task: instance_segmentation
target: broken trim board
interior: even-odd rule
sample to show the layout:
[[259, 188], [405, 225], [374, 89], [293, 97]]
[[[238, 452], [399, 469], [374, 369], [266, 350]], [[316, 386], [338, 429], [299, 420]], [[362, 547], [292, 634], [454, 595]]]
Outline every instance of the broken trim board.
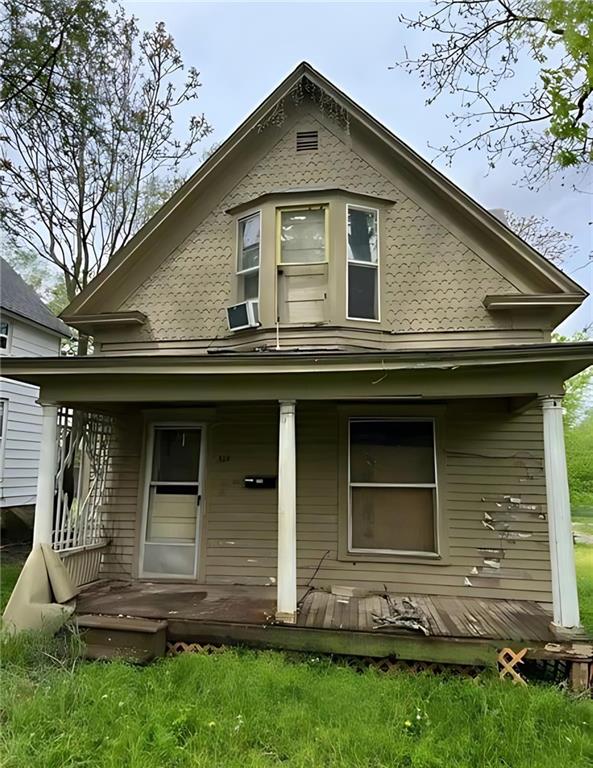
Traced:
[[57, 553], [47, 543], [33, 547], [25, 563], [3, 614], [3, 628], [11, 632], [17, 632], [25, 630], [45, 630], [53, 633], [63, 625], [74, 612], [74, 604], [69, 604], [79, 591], [72, 583], [70, 577]]

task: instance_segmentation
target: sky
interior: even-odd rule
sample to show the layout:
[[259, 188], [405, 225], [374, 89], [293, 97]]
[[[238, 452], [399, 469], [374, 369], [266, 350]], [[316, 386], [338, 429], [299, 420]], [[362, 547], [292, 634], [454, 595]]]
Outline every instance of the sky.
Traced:
[[[186, 65], [197, 67], [202, 85], [199, 102], [191, 111], [202, 111], [215, 131], [204, 140], [204, 149], [225, 139], [300, 61], [306, 60], [430, 162], [437, 152], [429, 147], [445, 144], [453, 129], [447, 115], [458, 107], [459, 96], [447, 95], [428, 106], [418, 78], [392, 66], [398, 61], [426, 49], [430, 42], [427, 34], [408, 29], [397, 20], [400, 14], [412, 16], [429, 4], [418, 2], [215, 2], [160, 0], [125, 0], [125, 8], [137, 17], [143, 30], [163, 20], [173, 37]], [[579, 252], [564, 265], [564, 270], [593, 294], [593, 262], [586, 263], [593, 236], [593, 190], [578, 192], [557, 180], [534, 192], [519, 185], [520, 174], [510, 161], [505, 160], [489, 171], [484, 154], [475, 151], [458, 154], [450, 167], [442, 158], [434, 164], [486, 208], [507, 208], [519, 215], [545, 216], [556, 228], [572, 234]], [[558, 330], [568, 334], [593, 323], [593, 298], [589, 298]], [[536, 73], [532, 62], [524, 61], [508, 87], [527, 88]]]

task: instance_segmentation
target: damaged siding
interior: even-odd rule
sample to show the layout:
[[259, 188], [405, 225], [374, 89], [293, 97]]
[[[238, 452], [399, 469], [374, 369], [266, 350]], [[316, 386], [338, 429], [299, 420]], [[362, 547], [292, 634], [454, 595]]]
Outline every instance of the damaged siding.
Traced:
[[[319, 587], [342, 584], [413, 594], [448, 595], [552, 601], [546, 512], [541, 411], [537, 408], [521, 414], [509, 414], [504, 400], [450, 401], [445, 412], [444, 451], [446, 482], [443, 502], [448, 518], [448, 551], [444, 562], [355, 562], [338, 559], [339, 474], [337, 405], [332, 403], [297, 403], [297, 572], [299, 586], [306, 586], [319, 568], [312, 583]], [[217, 405], [215, 418], [208, 426], [208, 453], [205, 490], [205, 525], [200, 556], [206, 581], [212, 584], [274, 585], [277, 567], [277, 493], [275, 489], [250, 490], [242, 487], [245, 475], [277, 475], [278, 404]], [[112, 494], [107, 504], [108, 526], [114, 541], [103, 559], [102, 575], [111, 578], [131, 577], [133, 570], [142, 433], [140, 416], [120, 421], [110, 477]]]
[[450, 403], [447, 407], [444, 451], [446, 474], [445, 497], [442, 501], [448, 516], [448, 554], [444, 563], [368, 562], [339, 561], [337, 551], [338, 524], [337, 451], [338, 418], [334, 407], [297, 405], [297, 548], [299, 585], [307, 584], [325, 553], [314, 583], [317, 587], [340, 583], [383, 590], [383, 585], [396, 592], [487, 597], [535, 599], [547, 602], [551, 600], [551, 590], [547, 525], [545, 517], [545, 480], [543, 466], [543, 440], [541, 416], [538, 410], [519, 415], [508, 415], [505, 401], [462, 401]]

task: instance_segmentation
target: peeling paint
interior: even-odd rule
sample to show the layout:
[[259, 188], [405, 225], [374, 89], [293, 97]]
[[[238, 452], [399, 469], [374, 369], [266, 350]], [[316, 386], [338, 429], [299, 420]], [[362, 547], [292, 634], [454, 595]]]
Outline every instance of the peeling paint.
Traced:
[[498, 559], [489, 559], [485, 558], [484, 561], [484, 565], [491, 568], [499, 569], [501, 566], [501, 561]]
[[465, 577], [464, 580], [464, 586], [473, 586], [472, 583], [469, 578]]

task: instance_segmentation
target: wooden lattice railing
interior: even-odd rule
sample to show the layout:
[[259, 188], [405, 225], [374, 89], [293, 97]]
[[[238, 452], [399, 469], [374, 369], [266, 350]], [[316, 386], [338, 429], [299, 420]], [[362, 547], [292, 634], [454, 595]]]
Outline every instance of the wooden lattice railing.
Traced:
[[58, 423], [56, 447], [58, 453], [52, 546], [60, 555], [75, 584], [79, 586], [98, 578], [102, 552], [108, 543], [102, 512], [105, 497], [109, 464], [109, 452], [113, 430], [113, 417], [109, 414], [60, 408], [58, 412]]

